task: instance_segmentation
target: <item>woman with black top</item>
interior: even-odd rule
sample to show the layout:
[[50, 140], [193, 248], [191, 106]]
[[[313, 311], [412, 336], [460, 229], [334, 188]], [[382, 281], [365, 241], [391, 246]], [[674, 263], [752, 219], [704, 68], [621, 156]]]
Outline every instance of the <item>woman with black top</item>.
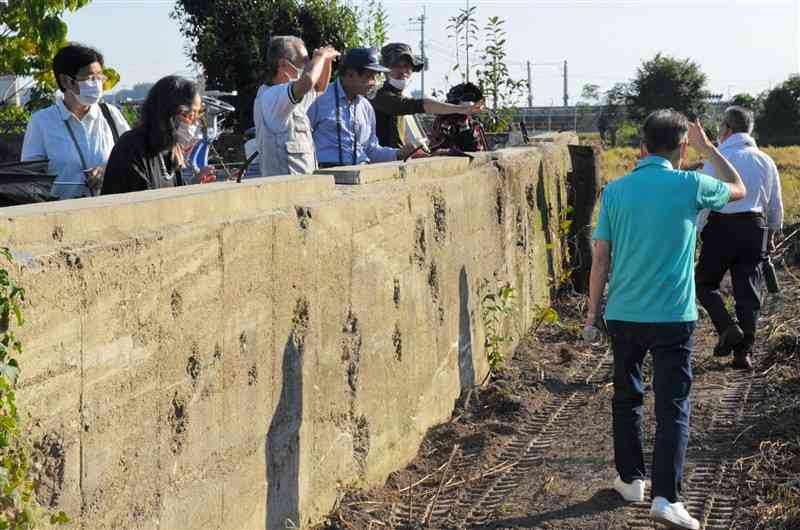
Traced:
[[[197, 140], [197, 124], [202, 113], [202, 102], [197, 86], [194, 82], [178, 76], [168, 76], [159, 80], [150, 90], [143, 106], [140, 123], [121, 137], [111, 153], [106, 170], [102, 191], [103, 195], [172, 187], [182, 185], [181, 170], [186, 165], [185, 154]], [[212, 181], [208, 171], [203, 171], [208, 176], [200, 181]]]

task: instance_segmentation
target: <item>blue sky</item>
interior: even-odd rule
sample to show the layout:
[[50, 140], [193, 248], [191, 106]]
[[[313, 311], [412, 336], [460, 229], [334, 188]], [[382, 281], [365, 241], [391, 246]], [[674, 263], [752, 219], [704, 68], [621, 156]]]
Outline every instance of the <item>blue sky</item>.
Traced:
[[[561, 61], [569, 61], [571, 103], [576, 101], [584, 84], [595, 83], [606, 89], [618, 81], [630, 80], [640, 63], [660, 52], [696, 61], [709, 76], [711, 90], [723, 94], [743, 92], [758, 93], [800, 70], [799, 32], [800, 0], [510, 0], [473, 0], [481, 27], [489, 16], [496, 15], [506, 19], [509, 41], [509, 62], [514, 76], [526, 77], [525, 61], [533, 61], [534, 105], [559, 105], [562, 99]], [[121, 88], [174, 73], [191, 74], [197, 69], [187, 59], [177, 23], [168, 17], [174, 3], [166, 0], [93, 0], [90, 5], [67, 17], [69, 38], [99, 47], [109, 62], [122, 74]], [[446, 30], [447, 20], [465, 6], [465, 0], [436, 0], [425, 2], [405, 0], [383, 0], [390, 17], [389, 40], [409, 42], [418, 49], [419, 33], [413, 30], [408, 18], [418, 16], [426, 5], [428, 54], [432, 65], [425, 82], [428, 88], [443, 88], [445, 75], [455, 62], [455, 47]]]

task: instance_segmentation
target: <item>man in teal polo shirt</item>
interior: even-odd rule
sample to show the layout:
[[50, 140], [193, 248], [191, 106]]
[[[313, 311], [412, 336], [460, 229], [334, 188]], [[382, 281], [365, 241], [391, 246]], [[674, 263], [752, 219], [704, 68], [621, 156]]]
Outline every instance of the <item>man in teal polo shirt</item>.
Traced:
[[[689, 433], [692, 337], [697, 316], [693, 267], [696, 239], [696, 215], [702, 208], [719, 209], [729, 202], [743, 198], [747, 190], [737, 172], [708, 139], [699, 123], [690, 124], [682, 114], [671, 110], [658, 110], [646, 118], [642, 130], [642, 158], [633, 172], [607, 186], [603, 194], [599, 220], [594, 235], [594, 252], [590, 286], [590, 300], [586, 326], [597, 324], [602, 294], [611, 273], [605, 314], [614, 356], [613, 426], [615, 461], [618, 474], [613, 487], [628, 501], [644, 501], [643, 413], [644, 387], [641, 377], [644, 358], [648, 351], [652, 353], [656, 422], [655, 447], [653, 453], [651, 518], [676, 528], [700, 529], [699, 521], [690, 516], [678, 499]], [[696, 172], [679, 170], [689, 144], [713, 164], [718, 179]]]

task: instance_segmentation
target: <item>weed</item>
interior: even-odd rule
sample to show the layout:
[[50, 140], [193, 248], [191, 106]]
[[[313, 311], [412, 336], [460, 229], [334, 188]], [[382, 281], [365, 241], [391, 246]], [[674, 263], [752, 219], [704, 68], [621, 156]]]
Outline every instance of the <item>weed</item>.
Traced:
[[[503, 367], [505, 360], [504, 345], [513, 341], [513, 335], [505, 334], [503, 330], [506, 319], [514, 314], [516, 310], [516, 291], [508, 282], [486, 293], [481, 295], [481, 312], [485, 334], [484, 344], [491, 373], [495, 373]], [[487, 282], [484, 290], [489, 288]]]
[[[22, 309], [25, 297], [25, 290], [18, 286], [5, 267], [0, 267], [0, 419], [0, 504], [0, 528], [12, 530], [32, 529], [40, 525], [46, 513], [36, 497], [36, 476], [35, 463], [32, 457], [32, 446], [17, 408], [15, 387], [20, 371], [18, 360], [13, 356], [22, 354], [24, 347], [11, 328], [24, 325]], [[50, 524], [65, 524], [70, 521], [64, 512], [50, 515]], [[2, 246], [0, 254], [9, 263], [14, 262], [10, 250]]]

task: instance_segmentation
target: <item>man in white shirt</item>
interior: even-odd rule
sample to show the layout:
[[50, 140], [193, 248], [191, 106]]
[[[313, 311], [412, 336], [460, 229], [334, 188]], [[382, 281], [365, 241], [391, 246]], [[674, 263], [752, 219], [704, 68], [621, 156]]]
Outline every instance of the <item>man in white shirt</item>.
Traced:
[[300, 38], [292, 36], [277, 36], [270, 39], [267, 52], [266, 83], [260, 87], [254, 105], [254, 118], [261, 176], [270, 176], [294, 174], [312, 174], [317, 167], [312, 132], [307, 113], [308, 109], [320, 93], [324, 93], [330, 81], [332, 60], [340, 55], [335, 49], [328, 47], [317, 49], [310, 61], [305, 45]]
[[[774, 246], [774, 235], [782, 229], [783, 213], [780, 178], [774, 161], [759, 149], [751, 135], [753, 127], [753, 113], [742, 107], [734, 106], [726, 109], [720, 128], [720, 152], [737, 169], [747, 189], [746, 197], [708, 214], [708, 221], [702, 232], [703, 245], [696, 271], [697, 295], [700, 302], [709, 314], [719, 335], [719, 341], [713, 352], [717, 356], [726, 356], [734, 353], [734, 368], [752, 369], [752, 354], [758, 317], [761, 307], [762, 263]], [[719, 289], [722, 278], [728, 270], [731, 274], [738, 322], [733, 319], [727, 310]], [[702, 171], [713, 176], [714, 168], [707, 163]]]
[[129, 130], [129, 125], [118, 109], [101, 102], [105, 77], [102, 70], [104, 62], [102, 54], [98, 50], [77, 44], [69, 44], [57, 52], [53, 61], [53, 72], [63, 97], [57, 97], [53, 105], [34, 113], [27, 127], [22, 150], [21, 161], [48, 160], [49, 172], [57, 176], [50, 193], [62, 199], [90, 196], [98, 193], [106, 164], [117, 137]]

